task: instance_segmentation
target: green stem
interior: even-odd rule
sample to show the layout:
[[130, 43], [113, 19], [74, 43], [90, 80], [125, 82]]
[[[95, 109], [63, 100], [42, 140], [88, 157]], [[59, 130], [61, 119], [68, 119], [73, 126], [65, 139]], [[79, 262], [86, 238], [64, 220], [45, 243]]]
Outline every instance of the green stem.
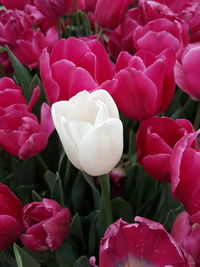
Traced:
[[105, 210], [107, 219], [107, 223], [109, 226], [112, 222], [113, 224], [113, 219], [111, 203], [110, 198], [110, 180], [108, 176], [109, 175], [103, 175], [99, 177], [100, 187], [101, 185], [102, 199], [102, 209], [104, 206]]
[[200, 124], [200, 103], [199, 101], [196, 114], [194, 124], [194, 128], [197, 130], [199, 128]]
[[74, 0], [74, 5], [75, 17], [77, 28], [77, 32], [79, 36], [80, 34], [80, 22], [78, 8], [78, 1], [76, 0]]

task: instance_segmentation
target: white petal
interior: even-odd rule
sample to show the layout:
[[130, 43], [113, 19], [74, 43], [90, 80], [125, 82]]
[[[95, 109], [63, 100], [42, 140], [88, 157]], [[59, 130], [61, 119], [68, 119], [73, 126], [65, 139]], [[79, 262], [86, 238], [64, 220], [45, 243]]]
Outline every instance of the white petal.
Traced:
[[62, 116], [61, 125], [61, 131], [60, 138], [63, 145], [65, 151], [69, 159], [75, 167], [76, 167], [81, 170], [83, 170], [81, 165], [79, 161], [79, 145], [85, 135], [89, 133], [87, 132], [90, 131], [92, 127], [92, 125], [88, 123], [73, 121], [68, 121], [64, 118]]
[[87, 122], [94, 124], [95, 119], [98, 111], [98, 108], [90, 93], [85, 90], [83, 91], [82, 91], [70, 99], [69, 102], [70, 103], [68, 113], [67, 119], [70, 120], [75, 120]]
[[84, 170], [89, 174], [95, 176], [105, 174], [112, 170], [118, 162], [121, 157], [123, 149], [123, 129], [121, 121], [118, 119], [109, 119], [104, 123], [97, 127], [92, 128], [90, 132], [83, 138], [80, 144], [79, 153], [79, 160]]
[[106, 90], [100, 89], [98, 90], [97, 90], [91, 93], [92, 98], [95, 100], [101, 100], [107, 107], [109, 111], [109, 117], [115, 118], [119, 118], [119, 113], [116, 105], [113, 99], [109, 93]]
[[95, 126], [104, 122], [108, 119], [109, 119], [110, 115], [109, 117], [109, 112], [107, 107], [102, 101], [98, 100], [97, 102], [96, 100], [96, 105], [99, 107], [96, 117], [94, 125], [95, 125]]
[[63, 116], [65, 117], [66, 106], [68, 102], [69, 101], [61, 101], [54, 103], [51, 108], [51, 112], [53, 121], [56, 129], [58, 133], [60, 131], [61, 123], [61, 117]]

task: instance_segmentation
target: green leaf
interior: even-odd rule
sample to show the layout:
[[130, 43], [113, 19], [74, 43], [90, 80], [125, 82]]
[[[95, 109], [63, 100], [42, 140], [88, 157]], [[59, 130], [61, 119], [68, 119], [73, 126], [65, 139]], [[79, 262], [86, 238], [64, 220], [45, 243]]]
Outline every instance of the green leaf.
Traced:
[[54, 187], [56, 179], [56, 174], [48, 170], [47, 170], [44, 175], [44, 178], [47, 183], [48, 186], [51, 193], [52, 194]]
[[56, 250], [56, 253], [55, 251], [57, 261], [60, 267], [72, 267], [74, 262], [75, 262], [78, 257], [77, 254], [72, 246], [69, 241], [65, 241], [61, 247]]
[[80, 210], [84, 210], [86, 201], [85, 203], [86, 197], [85, 199], [86, 191], [86, 183], [82, 176], [80, 172], [78, 172], [77, 176], [73, 185], [71, 192], [71, 196], [72, 202], [74, 209], [75, 212], [80, 212]]
[[15, 73], [16, 77], [23, 89], [23, 93], [26, 100], [29, 100], [30, 98], [30, 94], [29, 87], [31, 83], [32, 79], [32, 77], [29, 72], [24, 65], [23, 66], [20, 62], [11, 51], [7, 46], [7, 51], [11, 62]]
[[32, 158], [20, 161], [18, 159], [14, 158], [12, 158], [12, 166], [15, 178], [15, 181], [20, 185], [29, 185], [34, 183], [35, 177], [35, 166], [34, 159]]
[[63, 207], [65, 206], [64, 195], [63, 189], [62, 187], [62, 183], [60, 177], [58, 173], [56, 173], [56, 177], [55, 182], [52, 189], [51, 198], [59, 202]]
[[81, 219], [78, 213], [76, 213], [73, 218], [70, 228], [70, 233], [68, 239], [70, 240], [74, 247], [76, 247], [78, 251], [83, 251], [85, 247], [85, 243], [84, 238], [82, 226]]
[[93, 211], [89, 214], [88, 218], [91, 222], [90, 223], [91, 225], [89, 231], [89, 235], [88, 239], [89, 245], [88, 243], [89, 247], [89, 255], [95, 255], [95, 251], [98, 246], [99, 246], [97, 232], [96, 226], [98, 217], [99, 215], [99, 211]]
[[101, 200], [101, 195], [95, 185], [94, 181], [94, 177], [87, 174], [88, 173], [83, 172], [82, 174], [86, 181], [90, 186], [92, 190], [94, 200], [95, 208], [98, 209], [100, 208]]
[[118, 219], [118, 218], [122, 218], [124, 220], [128, 222], [133, 222], [134, 215], [133, 214], [131, 205], [122, 198], [121, 197], [117, 197], [113, 199], [112, 200], [112, 206], [114, 221]]
[[42, 201], [42, 197], [34, 190], [33, 189], [32, 194], [33, 201]]
[[88, 260], [89, 259], [85, 256], [81, 256], [78, 260], [77, 259], [73, 266], [74, 267], [90, 267]]
[[0, 252], [0, 266], [13, 267], [17, 267], [17, 266], [16, 262], [14, 258], [11, 254], [8, 249], [4, 249], [4, 250]]
[[14, 253], [17, 264], [17, 267], [39, 267], [41, 266], [37, 263], [35, 261], [31, 256], [20, 247], [16, 244], [15, 243], [13, 247], [14, 249]]

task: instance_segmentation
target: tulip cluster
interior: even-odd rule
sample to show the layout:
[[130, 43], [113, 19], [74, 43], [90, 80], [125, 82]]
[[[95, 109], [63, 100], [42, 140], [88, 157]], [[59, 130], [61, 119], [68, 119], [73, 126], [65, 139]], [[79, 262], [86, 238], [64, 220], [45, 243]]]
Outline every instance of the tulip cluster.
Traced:
[[[114, 0], [0, 0], [0, 221], [0, 266], [7, 265], [11, 267], [17, 264], [35, 266], [41, 265], [45, 267], [53, 266], [122, 267], [149, 266], [200, 267], [200, 185], [199, 181], [200, 165], [200, 148], [198, 142], [200, 131], [200, 89], [199, 85], [200, 73], [199, 67], [200, 55], [200, 0]], [[14, 249], [10, 246], [15, 242]]]

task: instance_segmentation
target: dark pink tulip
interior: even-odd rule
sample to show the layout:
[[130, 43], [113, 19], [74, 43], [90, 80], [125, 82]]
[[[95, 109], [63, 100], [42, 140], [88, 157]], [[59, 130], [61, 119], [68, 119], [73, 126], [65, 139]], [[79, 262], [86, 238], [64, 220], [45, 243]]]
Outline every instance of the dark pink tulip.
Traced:
[[38, 9], [44, 16], [49, 17], [53, 19], [56, 19], [62, 16], [66, 13], [67, 9], [67, 0], [34, 0], [34, 4]]
[[[95, 20], [99, 25], [100, 27], [108, 29], [114, 29], [119, 25], [122, 18], [128, 8], [128, 7], [130, 0], [120, 0], [116, 1], [108, 0], [97, 0], [96, 7], [95, 6], [94, 16]], [[106, 10], [106, 12], [101, 12], [104, 10]]]
[[44, 198], [42, 202], [33, 202], [28, 204], [24, 206], [23, 215], [23, 222], [25, 231], [20, 238], [23, 244], [26, 248], [34, 251], [55, 250], [63, 243], [66, 238], [69, 231], [71, 220], [71, 214], [69, 208], [64, 208], [57, 202], [53, 200]]
[[0, 44], [3, 45], [7, 44], [11, 47], [16, 44], [16, 39], [17, 41], [21, 33], [22, 32], [32, 27], [32, 19], [26, 14], [23, 11], [19, 10], [8, 10], [4, 11], [1, 11], [0, 22]]
[[16, 85], [12, 79], [5, 77], [0, 79], [0, 108], [4, 108], [17, 103], [26, 104], [26, 102], [22, 94], [22, 88]]
[[189, 42], [188, 30], [188, 26], [185, 21], [181, 21], [175, 20], [176, 21], [171, 21], [165, 18], [159, 18], [161, 19], [156, 19], [149, 22], [144, 26], [138, 26], [135, 31], [133, 39], [134, 41], [134, 45], [137, 50], [144, 50], [152, 52], [154, 54], [159, 54], [167, 48], [173, 48], [176, 53], [180, 52]]
[[54, 129], [49, 106], [44, 103], [41, 108], [41, 121], [39, 125], [37, 118], [34, 114], [27, 111], [27, 106], [24, 104], [14, 104], [3, 109], [0, 109], [0, 146], [5, 150], [12, 155], [18, 156], [19, 158], [24, 159], [31, 157], [37, 154], [46, 147], [48, 142], [48, 138]]
[[182, 119], [173, 120], [169, 118], [165, 117], [156, 117], [148, 120], [143, 121], [140, 125], [136, 136], [136, 140], [137, 158], [139, 163], [143, 166], [146, 171], [151, 177], [160, 181], [170, 182], [170, 158], [173, 148], [177, 142], [183, 136], [194, 131], [192, 124], [188, 120]]
[[196, 132], [188, 134], [180, 139], [175, 145], [171, 155], [170, 166], [170, 170], [173, 196], [178, 200], [182, 202], [186, 209], [188, 213], [192, 215], [192, 214], [197, 213], [200, 209], [200, 193], [199, 195], [200, 189], [199, 177], [200, 169], [200, 154], [195, 146], [196, 139], [200, 131], [200, 129]]
[[[156, 222], [140, 217], [135, 217], [135, 223], [129, 224], [121, 219], [110, 225], [106, 231], [100, 243], [99, 262], [99, 267], [132, 266], [143, 266], [154, 267], [152, 266], [161, 267], [166, 266], [181, 267], [179, 266], [185, 267], [194, 266], [193, 259], [189, 256], [187, 256], [183, 249], [175, 241], [162, 225]], [[89, 261], [94, 267], [94, 257]]]
[[198, 61], [199, 63], [200, 57], [200, 43], [194, 43], [188, 45], [185, 50], [180, 61], [177, 61], [176, 65], [175, 66], [175, 80], [178, 85], [181, 89], [187, 93], [194, 99], [200, 100], [200, 90], [199, 86], [200, 80], [200, 71]]
[[60, 100], [67, 100], [79, 92], [85, 89], [89, 91], [96, 89], [98, 85], [98, 83], [106, 80], [112, 78], [113, 72], [113, 67], [111, 62], [110, 62], [107, 54], [101, 43], [96, 40], [91, 40], [85, 42], [77, 38], [70, 38], [66, 40], [60, 40], [53, 49], [49, 57], [47, 50], [44, 50], [40, 59], [40, 68], [41, 76], [47, 97], [51, 104]]
[[40, 29], [35, 30], [31, 29], [29, 29], [23, 32], [22, 32], [18, 39], [17, 41], [16, 39], [16, 44], [12, 49], [12, 51], [21, 63], [31, 68], [37, 68], [39, 64], [39, 59], [43, 49], [47, 47], [47, 43], [45, 37], [40, 30]]
[[21, 201], [12, 193], [8, 186], [0, 184], [0, 251], [4, 249], [8, 246], [12, 244], [19, 236], [23, 229], [22, 224], [22, 211], [23, 209]]
[[113, 79], [102, 84], [100, 87], [106, 89], [112, 96], [121, 112], [128, 117], [132, 119], [139, 120], [147, 119], [165, 110], [173, 97], [175, 85], [174, 80], [173, 69], [175, 58], [173, 50], [168, 49], [162, 55], [156, 56], [148, 52], [143, 51], [139, 52], [132, 56], [126, 52], [121, 52], [117, 60], [116, 67], [116, 73]]
[[171, 233], [173, 237], [184, 249], [187, 252], [194, 258], [196, 265], [196, 266], [200, 266], [200, 212], [191, 216], [185, 211], [178, 215], [173, 225]]
[[21, 1], [17, 0], [2, 0], [0, 1], [2, 5], [3, 5], [8, 9], [21, 9], [23, 10], [25, 5], [29, 2], [31, 1], [27, 0], [19, 0]]

